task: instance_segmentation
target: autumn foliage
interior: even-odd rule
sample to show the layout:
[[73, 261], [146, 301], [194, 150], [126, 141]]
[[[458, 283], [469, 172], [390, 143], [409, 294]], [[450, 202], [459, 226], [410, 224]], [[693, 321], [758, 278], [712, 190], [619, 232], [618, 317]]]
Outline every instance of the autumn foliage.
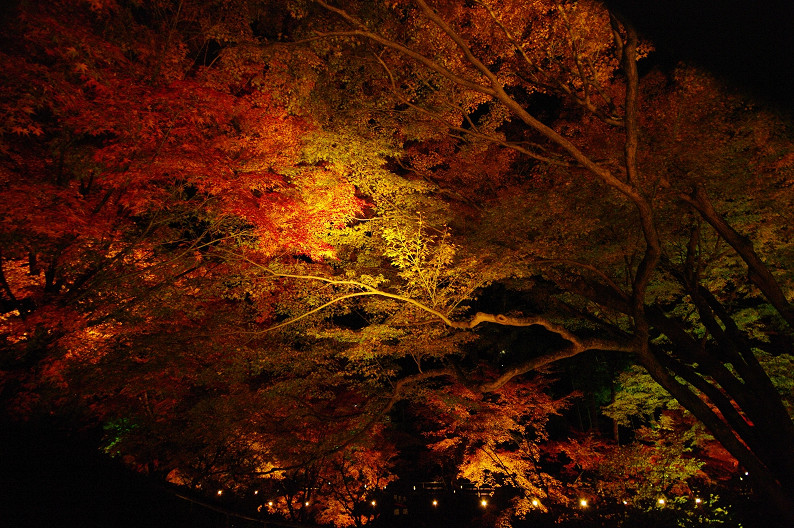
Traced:
[[575, 519], [585, 515], [581, 500], [599, 504], [614, 523], [657, 518], [660, 497], [680, 505], [665, 512], [695, 524], [688, 501], [729, 491], [745, 470], [757, 493], [774, 506], [769, 519], [794, 519], [792, 392], [791, 223], [794, 151], [788, 122], [688, 64], [656, 64], [653, 49], [626, 20], [594, 1], [281, 1], [60, 0], [43, 3], [15, 2], [2, 23], [0, 121], [0, 388], [5, 414], [19, 418], [50, 412], [105, 428], [105, 450], [140, 471], [203, 495], [221, 489], [242, 498], [257, 491], [256, 515], [347, 526], [378, 523], [380, 499], [415, 478], [496, 489], [504, 503], [482, 521], [506, 526], [524, 519]]

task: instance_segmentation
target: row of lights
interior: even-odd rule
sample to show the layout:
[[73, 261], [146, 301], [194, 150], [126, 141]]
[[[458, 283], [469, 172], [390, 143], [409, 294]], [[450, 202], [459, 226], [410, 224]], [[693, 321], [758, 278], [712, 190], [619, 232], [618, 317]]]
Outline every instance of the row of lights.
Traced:
[[[585, 508], [589, 507], [589, 503], [587, 499], [582, 498], [579, 502], [580, 507]], [[657, 502], [660, 506], [664, 506], [666, 503], [666, 499], [660, 497]], [[536, 499], [532, 499], [532, 507], [538, 507], [540, 502]], [[483, 498], [480, 502], [481, 506], [486, 507], [488, 504], [487, 500]], [[699, 498], [694, 498], [695, 505], [700, 505], [703, 501]], [[438, 506], [439, 502], [436, 498], [432, 502], [432, 506]], [[628, 505], [628, 501], [624, 500], [621, 502], [625, 505]], [[372, 504], [374, 507], [375, 503], [373, 500]]]
[[[272, 508], [274, 505], [273, 501], [269, 501], [267, 504], [268, 507]], [[375, 502], [377, 501], [373, 500], [370, 503], [372, 507], [375, 507], [377, 503]], [[262, 510], [263, 505], [259, 505], [257, 509], [257, 512], [261, 512]], [[305, 507], [309, 507], [310, 503], [309, 501], [306, 501], [303, 503]]]
[[[222, 496], [223, 492], [224, 491], [220, 489], [216, 491], [218, 496]], [[267, 506], [271, 507], [274, 505], [273, 501], [269, 501]], [[310, 503], [309, 501], [304, 501], [304, 506], [308, 507]], [[253, 495], [257, 495], [259, 494], [259, 490], [255, 490]], [[374, 506], [375, 506], [375, 500], [370, 503]], [[259, 509], [261, 510], [261, 505]]]
[[[589, 506], [587, 499], [580, 499], [579, 503], [580, 507], [585, 508]], [[489, 504], [486, 498], [481, 499], [480, 504], [484, 509]], [[664, 506], [667, 501], [663, 498], [659, 498], [657, 502], [660, 506]], [[431, 504], [435, 507], [439, 506], [439, 501], [437, 499], [433, 499]], [[694, 500], [696, 506], [701, 504], [703, 502], [699, 497]], [[532, 503], [533, 507], [539, 506], [539, 501], [533, 498]], [[370, 503], [373, 508], [378, 504], [374, 499]], [[308, 501], [304, 501], [304, 506], [308, 507], [311, 503]], [[268, 506], [273, 508], [273, 501], [269, 501]], [[622, 501], [625, 506], [629, 503], [626, 500]], [[222, 494], [222, 490], [218, 490], [218, 495]], [[262, 506], [259, 506], [257, 511], [261, 511]]]
[[[480, 505], [483, 507], [487, 507], [488, 503], [487, 499], [483, 498], [480, 501]], [[439, 501], [437, 499], [433, 499], [431, 505], [432, 503], [432, 506], [436, 507], [439, 505]], [[373, 500], [373, 504], [374, 506], [374, 502]]]
[[[590, 505], [587, 499], [582, 498], [579, 502], [580, 507], [586, 508]], [[480, 501], [481, 507], [485, 508], [489, 505], [487, 499], [483, 498]], [[664, 506], [667, 501], [663, 498], [659, 498], [657, 502], [660, 506]], [[538, 507], [540, 502], [536, 499], [532, 499], [532, 507]], [[439, 503], [438, 499], [433, 499], [431, 503], [433, 507], [438, 507]], [[696, 506], [700, 505], [702, 501], [699, 497], [694, 500]], [[373, 500], [369, 503], [373, 507], [377, 506], [377, 501]], [[273, 501], [269, 501], [267, 505], [272, 508], [274, 505]], [[304, 506], [308, 507], [311, 503], [308, 501], [304, 501]], [[262, 506], [261, 504], [256, 510], [261, 513]], [[218, 490], [218, 495], [222, 495], [222, 490]], [[627, 501], [623, 500], [623, 505], [628, 505]], [[256, 495], [259, 492], [255, 492]]]
[[[587, 507], [587, 503], [586, 499], [581, 499], [580, 502], [580, 506], [585, 507]], [[220, 488], [217, 492], [217, 496], [221, 496], [223, 492]], [[532, 502], [533, 506], [537, 506], [538, 505], [538, 501], [537, 500], [533, 500]], [[664, 499], [660, 498], [658, 502], [662, 505], [665, 503]], [[259, 492], [259, 490], [255, 490], [253, 495], [257, 495]], [[749, 472], [745, 471], [743, 476], [748, 476]], [[416, 491], [417, 487], [414, 485], [412, 490]], [[696, 503], [700, 504], [700, 499], [696, 499]], [[366, 490], [368, 487], [366, 484], [364, 487]], [[385, 485], [380, 489], [386, 489]], [[623, 501], [624, 504], [627, 504], [627, 501]], [[743, 481], [743, 477], [739, 477], [741, 481], [742, 479]], [[463, 486], [460, 486], [461, 489], [463, 489]], [[327, 483], [331, 485], [331, 482]]]
[[[579, 500], [579, 505], [583, 508], [587, 508], [589, 505], [588, 500], [583, 498]], [[487, 507], [488, 503], [487, 499], [483, 498], [480, 502], [481, 507]], [[663, 498], [659, 498], [657, 502], [660, 506], [664, 506], [667, 501]], [[532, 506], [535, 507], [539, 506], [539, 501], [536, 499], [532, 499]], [[439, 506], [439, 501], [434, 498], [431, 504], [435, 507]], [[701, 498], [696, 498], [694, 502], [697, 506], [702, 503]], [[378, 504], [373, 500], [369, 503], [374, 507]], [[273, 501], [269, 501], [267, 506], [271, 507], [274, 505]], [[310, 501], [304, 502], [304, 506], [309, 506]], [[628, 505], [628, 501], [624, 500], [621, 502], [625, 505]], [[218, 490], [218, 495], [222, 495], [222, 490]]]
[[[587, 499], [582, 498], [579, 502], [580, 507], [585, 508], [589, 506]], [[659, 498], [657, 502], [658, 506], [664, 506], [667, 501], [663, 498]], [[487, 507], [488, 503], [487, 499], [482, 498], [479, 504], [483, 507]], [[695, 506], [700, 505], [703, 501], [699, 498], [694, 498]], [[539, 501], [536, 499], [532, 499], [532, 506], [535, 507], [539, 506]], [[436, 499], [433, 499], [432, 504], [436, 508], [440, 502]], [[218, 489], [217, 494], [219, 496], [223, 495], [223, 490]], [[376, 507], [376, 501], [372, 500], [370, 503], [372, 507]], [[303, 505], [307, 507], [310, 505], [309, 501], [305, 501]], [[268, 506], [273, 508], [273, 502], [269, 501]], [[624, 500], [621, 502], [625, 505], [628, 505], [628, 501]], [[259, 491], [255, 490], [253, 495], [258, 495]], [[747, 476], [749, 473], [745, 471], [744, 475]], [[257, 510], [261, 512], [261, 505]], [[417, 488], [414, 485], [414, 490]]]

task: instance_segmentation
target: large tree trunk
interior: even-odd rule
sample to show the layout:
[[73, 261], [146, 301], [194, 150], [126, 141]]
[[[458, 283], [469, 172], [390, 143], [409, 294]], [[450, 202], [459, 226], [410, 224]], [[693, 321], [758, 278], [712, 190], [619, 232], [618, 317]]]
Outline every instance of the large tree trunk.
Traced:
[[[743, 394], [734, 396], [707, 377], [701, 376], [690, 367], [660, 351], [650, 350], [641, 355], [641, 362], [655, 381], [663, 387], [684, 407], [703, 423], [711, 433], [739, 462], [749, 473], [750, 480], [759, 497], [770, 504], [779, 514], [781, 526], [794, 526], [794, 474], [789, 454], [794, 441], [788, 431], [791, 421], [788, 417], [785, 423], [772, 422], [758, 410], [763, 409], [765, 404], [772, 408], [780, 405], [780, 398], [759, 398], [757, 394]], [[739, 400], [748, 401], [753, 399], [760, 400], [750, 408], [735, 409]], [[739, 383], [745, 392], [752, 392], [751, 388]], [[688, 384], [681, 383], [676, 377], [684, 379]]]

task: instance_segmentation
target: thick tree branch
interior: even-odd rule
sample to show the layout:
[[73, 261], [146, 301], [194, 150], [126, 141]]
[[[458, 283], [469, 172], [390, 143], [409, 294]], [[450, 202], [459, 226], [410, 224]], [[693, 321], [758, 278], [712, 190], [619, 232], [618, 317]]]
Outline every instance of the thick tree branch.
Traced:
[[747, 469], [754, 484], [757, 488], [765, 493], [770, 501], [775, 504], [780, 512], [788, 516], [788, 522], [794, 522], [794, 510], [791, 499], [780, 485], [773, 468], [768, 467], [736, 434], [716, 413], [689, 388], [675, 379], [659, 361], [649, 351], [645, 351], [640, 354], [643, 365], [656, 382], [668, 391], [683, 406], [702, 422], [722, 445]]
[[356, 30], [350, 30], [348, 31], [340, 31], [319, 33], [317, 37], [301, 40], [298, 43], [324, 38], [339, 37], [359, 37], [372, 40], [388, 48], [390, 48], [414, 59], [439, 74], [459, 85], [477, 92], [493, 96], [494, 92], [490, 89], [475, 82], [460, 76], [429, 58], [405, 46], [368, 31]]
[[455, 44], [460, 49], [467, 61], [471, 65], [485, 77], [488, 79], [493, 89], [497, 90], [501, 89], [501, 84], [495, 74], [476, 57], [464, 39], [423, 0], [416, 0], [416, 2], [422, 9], [427, 17], [443, 31]]
[[[637, 35], [634, 29], [629, 25], [624, 23], [622, 27], [626, 33], [626, 38], [621, 47], [621, 60], [626, 78], [625, 111], [625, 116], [624, 120], [626, 137], [624, 147], [626, 172], [629, 183], [636, 187], [640, 186], [637, 171], [637, 154], [639, 129], [638, 114], [638, 93], [639, 79], [636, 61], [637, 49]], [[613, 28], [613, 32], [619, 34], [619, 24], [617, 19], [614, 15], [610, 15], [610, 20]]]
[[273, 278], [289, 278], [302, 280], [323, 282], [330, 285], [347, 286], [353, 286], [366, 290], [341, 295], [320, 306], [289, 320], [264, 330], [269, 331], [289, 325], [318, 312], [336, 303], [352, 298], [363, 296], [379, 296], [410, 304], [434, 316], [448, 327], [459, 329], [472, 329], [483, 323], [491, 323], [505, 326], [524, 327], [536, 325], [541, 326], [549, 331], [557, 334], [564, 339], [579, 346], [591, 341], [594, 345], [587, 348], [597, 348], [594, 343], [600, 343], [612, 350], [625, 350], [626, 346], [618, 343], [605, 340], [581, 340], [574, 334], [561, 325], [555, 323], [543, 316], [532, 316], [518, 317], [501, 314], [494, 314], [478, 312], [468, 320], [452, 320], [445, 314], [409, 297], [384, 291], [357, 281], [345, 280], [336, 280], [321, 276], [311, 275], [281, 274], [268, 269], [252, 261], [245, 259], [265, 271]]
[[516, 327], [541, 326], [550, 332], [558, 335], [570, 345], [552, 353], [529, 360], [504, 373], [499, 379], [482, 387], [482, 391], [493, 391], [507, 383], [510, 379], [550, 363], [591, 350], [607, 350], [625, 352], [634, 352], [638, 350], [636, 341], [619, 341], [607, 339], [582, 339], [562, 325], [558, 324], [543, 316], [528, 316], [520, 317], [479, 312], [467, 320], [452, 320], [446, 315], [406, 296], [386, 292], [356, 281], [345, 280], [337, 281], [322, 276], [306, 275], [280, 274], [262, 267], [274, 278], [289, 278], [322, 282], [333, 285], [355, 286], [367, 290], [342, 295], [316, 308], [289, 320], [261, 331], [268, 332], [289, 325], [318, 312], [333, 304], [352, 298], [364, 296], [378, 296], [392, 299], [410, 304], [432, 315], [449, 327], [459, 329], [473, 329], [483, 323], [488, 323]]
[[606, 350], [632, 353], [637, 351], [637, 347], [632, 344], [600, 339], [591, 339], [581, 340], [574, 338], [570, 345], [559, 350], [533, 358], [511, 368], [504, 372], [496, 379], [491, 382], [480, 385], [479, 389], [483, 392], [489, 392], [496, 391], [514, 378], [560, 360], [572, 357], [591, 350]]
[[[384, 37], [365, 28], [359, 23], [351, 22], [361, 29], [342, 31], [326, 32], [319, 34], [317, 38], [340, 37], [348, 36], [368, 39], [401, 53], [419, 62], [433, 71], [462, 86], [481, 93], [493, 96], [495, 92], [487, 87], [457, 74], [426, 56], [404, 45]], [[312, 0], [316, 3], [338, 14], [349, 21], [355, 20], [352, 16], [340, 9], [331, 6], [322, 0]], [[308, 39], [301, 42], [306, 42], [312, 39]]]
[[[464, 56], [474, 67], [489, 79], [491, 87], [484, 86], [456, 74], [429, 58], [399, 43], [368, 30], [355, 30], [326, 33], [322, 36], [346, 36], [366, 38], [406, 55], [460, 86], [492, 97], [504, 105], [524, 123], [553, 143], [560, 147], [578, 163], [607, 185], [629, 198], [641, 211], [641, 217], [647, 216], [650, 208], [636, 188], [618, 178], [608, 169], [598, 164], [562, 135], [530, 114], [525, 108], [508, 94], [496, 76], [476, 58], [460, 36], [428, 7], [425, 7], [434, 23], [439, 24], [450, 37], [461, 49], [465, 49]], [[320, 5], [339, 13], [338, 8], [332, 8], [322, 0], [312, 0]]]
[[[624, 147], [626, 176], [630, 186], [640, 194], [642, 188], [637, 169], [637, 155], [639, 128], [638, 109], [639, 78], [636, 61], [637, 51], [637, 34], [629, 24], [623, 23], [622, 26], [627, 35], [621, 47], [623, 70], [626, 77], [625, 112], [625, 136]], [[648, 329], [644, 319], [645, 292], [661, 256], [661, 247], [651, 204], [646, 196], [638, 197], [634, 201], [639, 213], [642, 230], [646, 245], [642, 261], [638, 265], [632, 285], [633, 314], [638, 333], [642, 339], [646, 341]], [[614, 34], [620, 35], [617, 18], [611, 14], [610, 18]]]
[[748, 267], [749, 278], [757, 287], [788, 324], [794, 329], [794, 310], [774, 277], [769, 269], [756, 252], [751, 241], [739, 233], [716, 211], [702, 186], [696, 186], [691, 193], [679, 193], [679, 198], [696, 209], [701, 215], [736, 252]]

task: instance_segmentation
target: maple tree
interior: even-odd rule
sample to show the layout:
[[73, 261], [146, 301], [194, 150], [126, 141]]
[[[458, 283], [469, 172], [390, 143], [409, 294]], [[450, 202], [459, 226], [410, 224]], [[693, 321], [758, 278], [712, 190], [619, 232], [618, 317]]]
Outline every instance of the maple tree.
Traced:
[[[268, 53], [251, 49], [252, 35], [241, 32], [239, 13], [210, 13], [211, 4], [180, 7], [166, 2], [138, 9], [109, 2], [62, 3], [32, 14], [22, 6], [5, 53], [3, 155], [3, 235], [2, 276], [5, 338], [20, 366], [34, 365], [52, 343], [68, 337], [70, 349], [83, 339], [96, 348], [68, 353], [101, 356], [101, 343], [115, 337], [114, 322], [122, 320], [139, 329], [156, 322], [156, 314], [143, 312], [182, 291], [185, 308], [212, 300], [198, 292], [214, 271], [224, 273], [212, 260], [213, 251], [254, 245], [261, 256], [287, 251], [317, 257], [331, 248], [314, 234], [344, 222], [362, 206], [352, 187], [321, 170], [296, 166], [302, 138], [312, 127], [308, 119], [287, 111], [255, 77]], [[210, 46], [224, 46], [211, 61], [206, 55]]]
[[[513, 195], [483, 217], [479, 246], [499, 243], [514, 254], [502, 255], [503, 273], [540, 274], [581, 301], [573, 306], [584, 326], [577, 332], [544, 316], [522, 317], [479, 313], [464, 320], [452, 320], [453, 313], [425, 303], [421, 309], [453, 328], [473, 328], [483, 322], [543, 326], [569, 343], [560, 349], [516, 366], [482, 389], [495, 390], [510, 379], [547, 362], [591, 350], [628, 351], [748, 469], [758, 487], [786, 517], [791, 517], [790, 459], [784, 454], [792, 441], [792, 420], [755, 353], [769, 347], [769, 335], [781, 335], [782, 350], [790, 351], [791, 306], [785, 292], [790, 280], [785, 261], [785, 221], [762, 201], [752, 200], [752, 215], [770, 214], [776, 220], [769, 229], [781, 237], [754, 246], [739, 230], [752, 234], [759, 227], [736, 202], [748, 180], [759, 186], [755, 196], [764, 196], [767, 180], [754, 175], [768, 173], [787, 190], [790, 171], [790, 143], [771, 139], [770, 129], [782, 130], [770, 115], [749, 112], [701, 73], [683, 67], [666, 79], [654, 74], [640, 79], [637, 62], [649, 51], [630, 26], [595, 3], [524, 2], [520, 4], [391, 2], [367, 10], [353, 2], [339, 5], [317, 0], [317, 4], [338, 17], [336, 27], [320, 29], [316, 39], [352, 39], [357, 53], [369, 52], [399, 104], [422, 120], [421, 129], [399, 129], [422, 147], [414, 148], [410, 169], [439, 185], [461, 193], [459, 179], [466, 174], [440, 153], [473, 149], [490, 154], [494, 145], [545, 164], [522, 163], [531, 177], [522, 187], [510, 181], [487, 182]], [[531, 106], [543, 96], [551, 97], [562, 110], [551, 119], [541, 120]], [[768, 307], [764, 317], [748, 316], [747, 307], [760, 303]], [[777, 187], [774, 198], [788, 204], [791, 195]], [[711, 125], [707, 131], [697, 125], [706, 119]], [[765, 263], [779, 262], [779, 271]]]
[[318, 258], [332, 254], [332, 247], [317, 235], [341, 227], [363, 207], [352, 186], [320, 166], [301, 164], [300, 153], [313, 126], [311, 117], [287, 110], [287, 97], [263, 82], [267, 63], [279, 64], [272, 50], [262, 49], [248, 21], [257, 12], [219, 11], [214, 3], [52, 2], [40, 10], [24, 3], [13, 7], [14, 17], [4, 23], [2, 157], [2, 253], [0, 257], [3, 354], [0, 383], [8, 412], [20, 415], [75, 405], [108, 423], [109, 451], [123, 453], [132, 466], [199, 486], [234, 481], [235, 476], [263, 470], [261, 432], [245, 426], [241, 405], [255, 405], [256, 394], [238, 393], [228, 400], [218, 393], [262, 370], [256, 365], [239, 370], [246, 361], [261, 362], [251, 351], [222, 337], [239, 329], [242, 320], [256, 317], [235, 294], [233, 281], [245, 271], [224, 255], [251, 252], [264, 259], [284, 254]]
[[[652, 45], [639, 39], [630, 24], [595, 1], [341, 1], [62, 1], [35, 10], [21, 2], [5, 25], [1, 141], [0, 329], [5, 344], [0, 386], [9, 408], [24, 414], [37, 405], [65, 408], [70, 402], [106, 424], [107, 448], [137, 468], [198, 491], [267, 489], [274, 501], [262, 509], [292, 519], [361, 526], [375, 518], [368, 490], [392, 482], [399, 449], [390, 417], [406, 404], [433, 456], [450, 460], [457, 476], [477, 484], [510, 486], [518, 493], [500, 522], [559, 507], [576, 509], [584, 484], [556, 467], [578, 468], [601, 494], [617, 500], [628, 492], [647, 502], [659, 493], [688, 493], [695, 480], [742, 468], [785, 519], [794, 517], [791, 402], [791, 204], [792, 144], [785, 122], [727, 91], [705, 73], [684, 65], [666, 71], [648, 67]], [[622, 391], [605, 411], [618, 424], [627, 417], [633, 443], [550, 438], [546, 424], [573, 399], [550, 397], [550, 383], [531, 373], [574, 358], [587, 363], [595, 352], [613, 354], [621, 365], [637, 363], [678, 402], [627, 411]]]
[[429, 394], [430, 400], [421, 429], [430, 442], [429, 447], [436, 457], [451, 458], [453, 467], [458, 467], [458, 477], [476, 486], [486, 488], [508, 486], [516, 492], [510, 507], [500, 513], [507, 521], [512, 516], [524, 516], [531, 511], [547, 512], [550, 506], [574, 502], [570, 490], [559, 478], [548, 471], [543, 447], [550, 443], [546, 425], [550, 415], [556, 414], [565, 404], [549, 397], [543, 389], [544, 380], [538, 379], [530, 382], [516, 383], [488, 399], [480, 399], [476, 393], [461, 387], [454, 387], [444, 395]]

